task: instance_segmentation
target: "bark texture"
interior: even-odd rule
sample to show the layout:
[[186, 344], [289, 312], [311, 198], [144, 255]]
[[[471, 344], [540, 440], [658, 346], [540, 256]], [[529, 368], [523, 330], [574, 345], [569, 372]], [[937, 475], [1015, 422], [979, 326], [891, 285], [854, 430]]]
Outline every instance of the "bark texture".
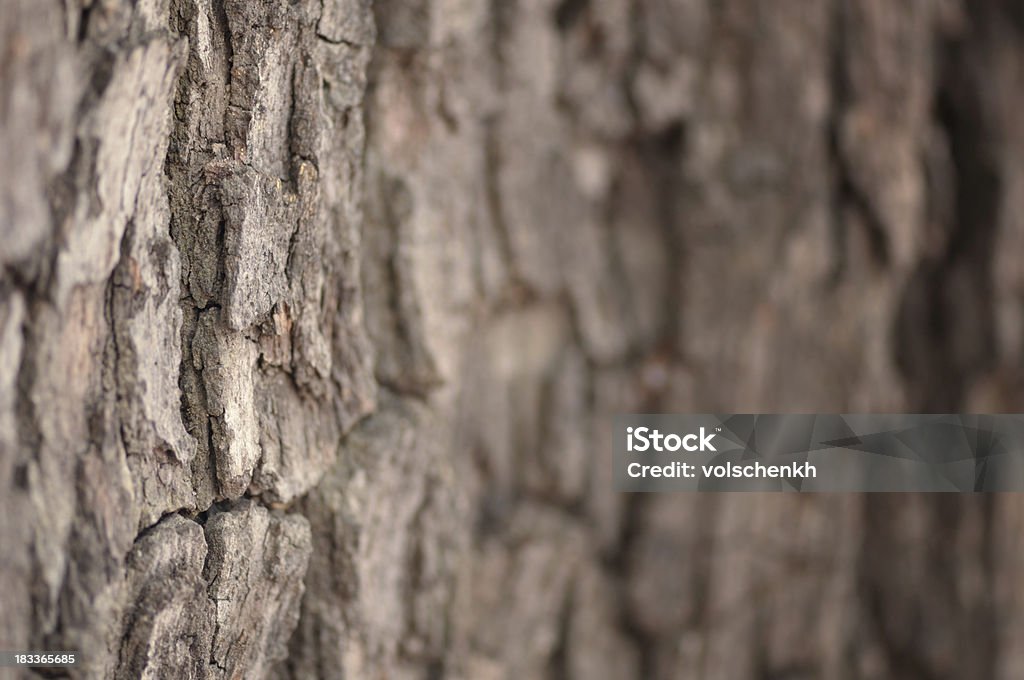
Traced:
[[0, 20], [0, 649], [77, 649], [83, 662], [66, 673], [73, 678], [757, 678], [1015, 679], [1024, 676], [1024, 584], [1019, 575], [1024, 505], [1016, 496], [617, 495], [611, 481], [610, 417], [617, 412], [808, 412], [1021, 410], [1024, 374], [1024, 14], [1012, 0], [376, 0], [8, 0]]

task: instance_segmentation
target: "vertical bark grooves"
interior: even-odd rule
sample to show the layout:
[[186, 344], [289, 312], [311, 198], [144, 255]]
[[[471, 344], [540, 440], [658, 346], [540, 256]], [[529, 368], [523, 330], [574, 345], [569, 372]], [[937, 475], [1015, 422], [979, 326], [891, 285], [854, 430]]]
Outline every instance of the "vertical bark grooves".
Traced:
[[621, 495], [612, 491], [609, 439], [615, 412], [1019, 410], [1024, 346], [1024, 159], [1021, 10], [1010, 0], [891, 2], [712, 0], [521, 0], [453, 3], [436, 0], [164, 0], [49, 3], [11, 0], [0, 26], [0, 320], [0, 577], [0, 649], [79, 649], [70, 677], [483, 678], [1017, 678], [1024, 674], [1019, 508], [1014, 497]]

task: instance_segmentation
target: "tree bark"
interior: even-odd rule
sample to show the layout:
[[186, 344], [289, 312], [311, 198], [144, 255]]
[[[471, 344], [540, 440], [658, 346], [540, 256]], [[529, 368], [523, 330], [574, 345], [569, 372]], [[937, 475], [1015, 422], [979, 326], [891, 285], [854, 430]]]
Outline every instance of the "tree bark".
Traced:
[[233, 678], [1017, 678], [1024, 674], [1024, 588], [1016, 574], [1023, 503], [1014, 496], [622, 495], [612, 489], [610, 419], [618, 412], [935, 412], [1020, 410], [1024, 343], [1024, 81], [1024, 15], [1011, 0], [778, 0], [257, 0], [10, 0], [0, 21], [0, 571], [0, 649], [78, 650], [69, 678]]

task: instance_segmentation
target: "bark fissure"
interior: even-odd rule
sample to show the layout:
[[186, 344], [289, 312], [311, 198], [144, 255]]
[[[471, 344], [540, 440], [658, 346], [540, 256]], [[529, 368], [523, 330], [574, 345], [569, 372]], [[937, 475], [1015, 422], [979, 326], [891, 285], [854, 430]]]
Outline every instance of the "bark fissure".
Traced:
[[119, 0], [61, 5], [15, 0], [0, 22], [0, 147], [10, 162], [0, 168], [0, 572], [9, 586], [1, 596], [0, 647], [92, 650], [70, 677], [668, 678], [672, 677], [1017, 678], [1024, 657], [1013, 643], [1024, 627], [1014, 562], [1018, 501], [1000, 498], [624, 495], [614, 492], [609, 439], [616, 412], [1010, 411], [1020, 408], [1024, 305], [1021, 247], [1021, 11], [1006, 0], [867, 3], [832, 0], [764, 6], [756, 0], [554, 0], [468, 3], [433, 0]]

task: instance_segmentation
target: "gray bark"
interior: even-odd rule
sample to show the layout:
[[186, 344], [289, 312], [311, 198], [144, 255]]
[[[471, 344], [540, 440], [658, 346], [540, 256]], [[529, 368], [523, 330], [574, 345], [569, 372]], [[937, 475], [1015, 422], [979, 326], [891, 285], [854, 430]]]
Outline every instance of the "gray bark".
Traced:
[[624, 495], [612, 490], [609, 432], [614, 412], [806, 412], [1020, 410], [1024, 327], [1024, 136], [1016, 119], [1024, 106], [1024, 16], [1012, 1], [484, 0], [10, 0], [0, 18], [0, 649], [77, 649], [82, 660], [69, 677], [158, 678], [1017, 678], [1024, 674], [1024, 591], [1017, 570], [1022, 503], [1017, 497]]

